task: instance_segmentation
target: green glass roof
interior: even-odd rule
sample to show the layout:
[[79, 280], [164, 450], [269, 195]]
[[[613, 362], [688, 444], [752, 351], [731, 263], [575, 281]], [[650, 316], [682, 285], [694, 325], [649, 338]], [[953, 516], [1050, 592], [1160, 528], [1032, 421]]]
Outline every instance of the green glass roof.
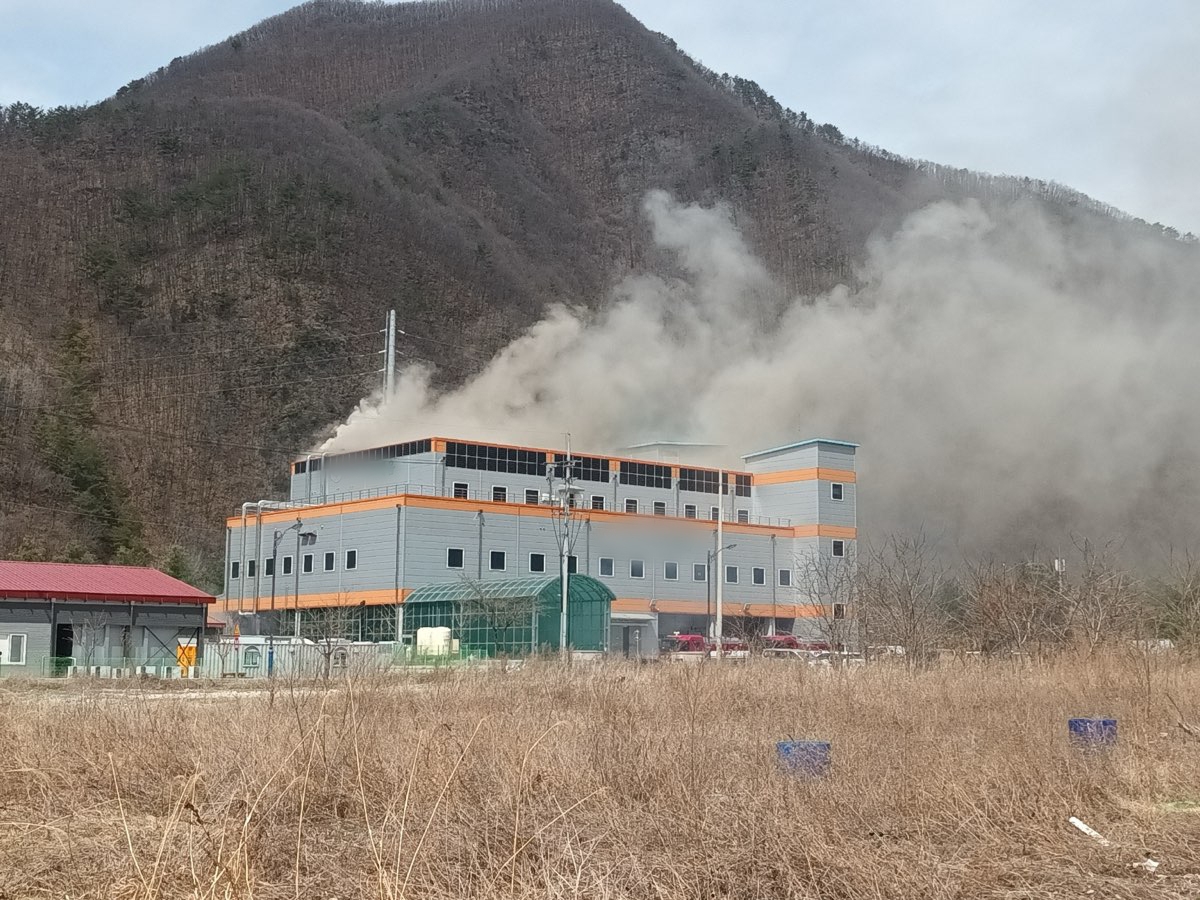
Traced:
[[[427, 585], [416, 590], [405, 600], [405, 606], [446, 602], [458, 604], [481, 595], [491, 599], [515, 599], [540, 597], [544, 599], [559, 595], [559, 577], [528, 576], [523, 578], [477, 582], [460, 581]], [[598, 581], [585, 575], [573, 574], [569, 580], [570, 598], [572, 602], [611, 602], [615, 597], [607, 587]]]

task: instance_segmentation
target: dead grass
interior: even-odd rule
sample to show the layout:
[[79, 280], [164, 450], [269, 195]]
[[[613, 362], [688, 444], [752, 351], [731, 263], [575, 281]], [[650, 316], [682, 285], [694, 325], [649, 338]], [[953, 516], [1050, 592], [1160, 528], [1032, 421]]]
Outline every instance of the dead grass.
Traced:
[[[566, 670], [548, 662], [505, 674], [445, 674], [430, 679], [376, 678], [335, 685], [278, 685], [276, 689], [88, 690], [80, 684], [0, 692], [0, 898], [557, 897], [921, 898], [982, 897], [1194, 897], [1200, 890], [1200, 837], [1200, 742], [1180, 730], [1168, 695], [1200, 722], [1200, 670], [1172, 661], [1112, 658], [1025, 668], [951, 665], [914, 675], [889, 666], [848, 673], [820, 672], [785, 662], [699, 667], [614, 665]], [[814, 782], [788, 777], [775, 765], [774, 742], [791, 736], [832, 740], [835, 762], [831, 776]], [[1081, 757], [1065, 744], [1066, 717], [1103, 714], [1120, 718], [1121, 747], [1105, 756]], [[1065, 824], [1075, 814], [1113, 841], [1103, 849]], [[1163, 862], [1157, 878], [1129, 868], [1147, 849]]]

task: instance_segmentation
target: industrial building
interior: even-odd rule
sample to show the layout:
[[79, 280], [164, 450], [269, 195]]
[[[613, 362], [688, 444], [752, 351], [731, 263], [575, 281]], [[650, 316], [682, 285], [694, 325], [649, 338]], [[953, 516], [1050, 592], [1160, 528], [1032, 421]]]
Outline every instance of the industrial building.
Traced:
[[215, 598], [153, 568], [37, 562], [0, 561], [0, 677], [82, 674], [95, 675], [150, 674], [168, 676], [194, 666], [201, 655], [206, 613]]
[[[639, 445], [635, 458], [434, 437], [354, 452], [312, 454], [291, 463], [289, 500], [251, 501], [227, 521], [224, 612], [242, 623], [241, 633], [301, 634], [332, 626], [349, 640], [410, 641], [428, 616], [430, 589], [450, 585], [464, 597], [490, 597], [498, 584], [528, 578], [540, 595], [558, 575], [566, 527], [569, 571], [601, 586], [610, 597], [601, 642], [608, 651], [648, 657], [657, 651], [659, 634], [710, 631], [718, 578], [722, 581], [725, 633], [793, 633], [818, 638], [831, 609], [801, 583], [800, 572], [811, 559], [850, 566], [856, 537], [856, 444], [820, 438], [747, 454], [740, 472], [688, 464], [689, 446], [663, 443]], [[548, 619], [539, 630], [535, 614], [520, 635], [498, 643], [554, 647], [559, 639]]]

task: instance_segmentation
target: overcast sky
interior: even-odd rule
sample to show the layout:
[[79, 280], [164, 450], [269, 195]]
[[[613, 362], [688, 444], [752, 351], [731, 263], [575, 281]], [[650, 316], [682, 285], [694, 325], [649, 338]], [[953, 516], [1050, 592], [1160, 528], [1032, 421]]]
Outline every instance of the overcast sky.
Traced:
[[[970, 168], [1060, 181], [1144, 218], [1200, 233], [1200, 197], [1195, 174], [1200, 156], [1200, 3], [1195, 0], [848, 0], [818, 3], [776, 0], [627, 0], [626, 7], [653, 29], [672, 35], [681, 47], [713, 69], [753, 78], [784, 104], [842, 128], [843, 132], [902, 154]], [[110, 96], [119, 86], [201, 46], [213, 43], [293, 4], [269, 0], [0, 0], [0, 104], [20, 99], [42, 106], [91, 102]]]

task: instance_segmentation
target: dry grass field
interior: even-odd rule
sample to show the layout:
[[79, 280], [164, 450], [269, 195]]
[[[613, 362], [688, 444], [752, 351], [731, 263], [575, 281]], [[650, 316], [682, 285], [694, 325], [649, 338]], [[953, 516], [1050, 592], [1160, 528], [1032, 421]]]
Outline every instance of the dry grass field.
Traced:
[[[516, 672], [466, 672], [314, 684], [115, 687], [72, 683], [0, 685], [0, 898], [400, 898], [524, 897], [741, 898], [1180, 898], [1200, 896], [1200, 743], [1178, 724], [1200, 723], [1200, 670], [1170, 658], [1112, 657], [1026, 666], [948, 663], [921, 673], [884, 665], [848, 672], [819, 671], [788, 663], [575, 667], [535, 662]], [[775, 762], [774, 743], [792, 737], [832, 740], [835, 765], [827, 778], [809, 780], [788, 776]], [[1067, 744], [1065, 719], [1074, 715], [1111, 715], [1120, 719], [1120, 746], [1109, 754], [1081, 755]], [[1105, 847], [1067, 824], [1075, 814], [1110, 839]], [[1148, 850], [1161, 864], [1155, 875], [1134, 866]]]

